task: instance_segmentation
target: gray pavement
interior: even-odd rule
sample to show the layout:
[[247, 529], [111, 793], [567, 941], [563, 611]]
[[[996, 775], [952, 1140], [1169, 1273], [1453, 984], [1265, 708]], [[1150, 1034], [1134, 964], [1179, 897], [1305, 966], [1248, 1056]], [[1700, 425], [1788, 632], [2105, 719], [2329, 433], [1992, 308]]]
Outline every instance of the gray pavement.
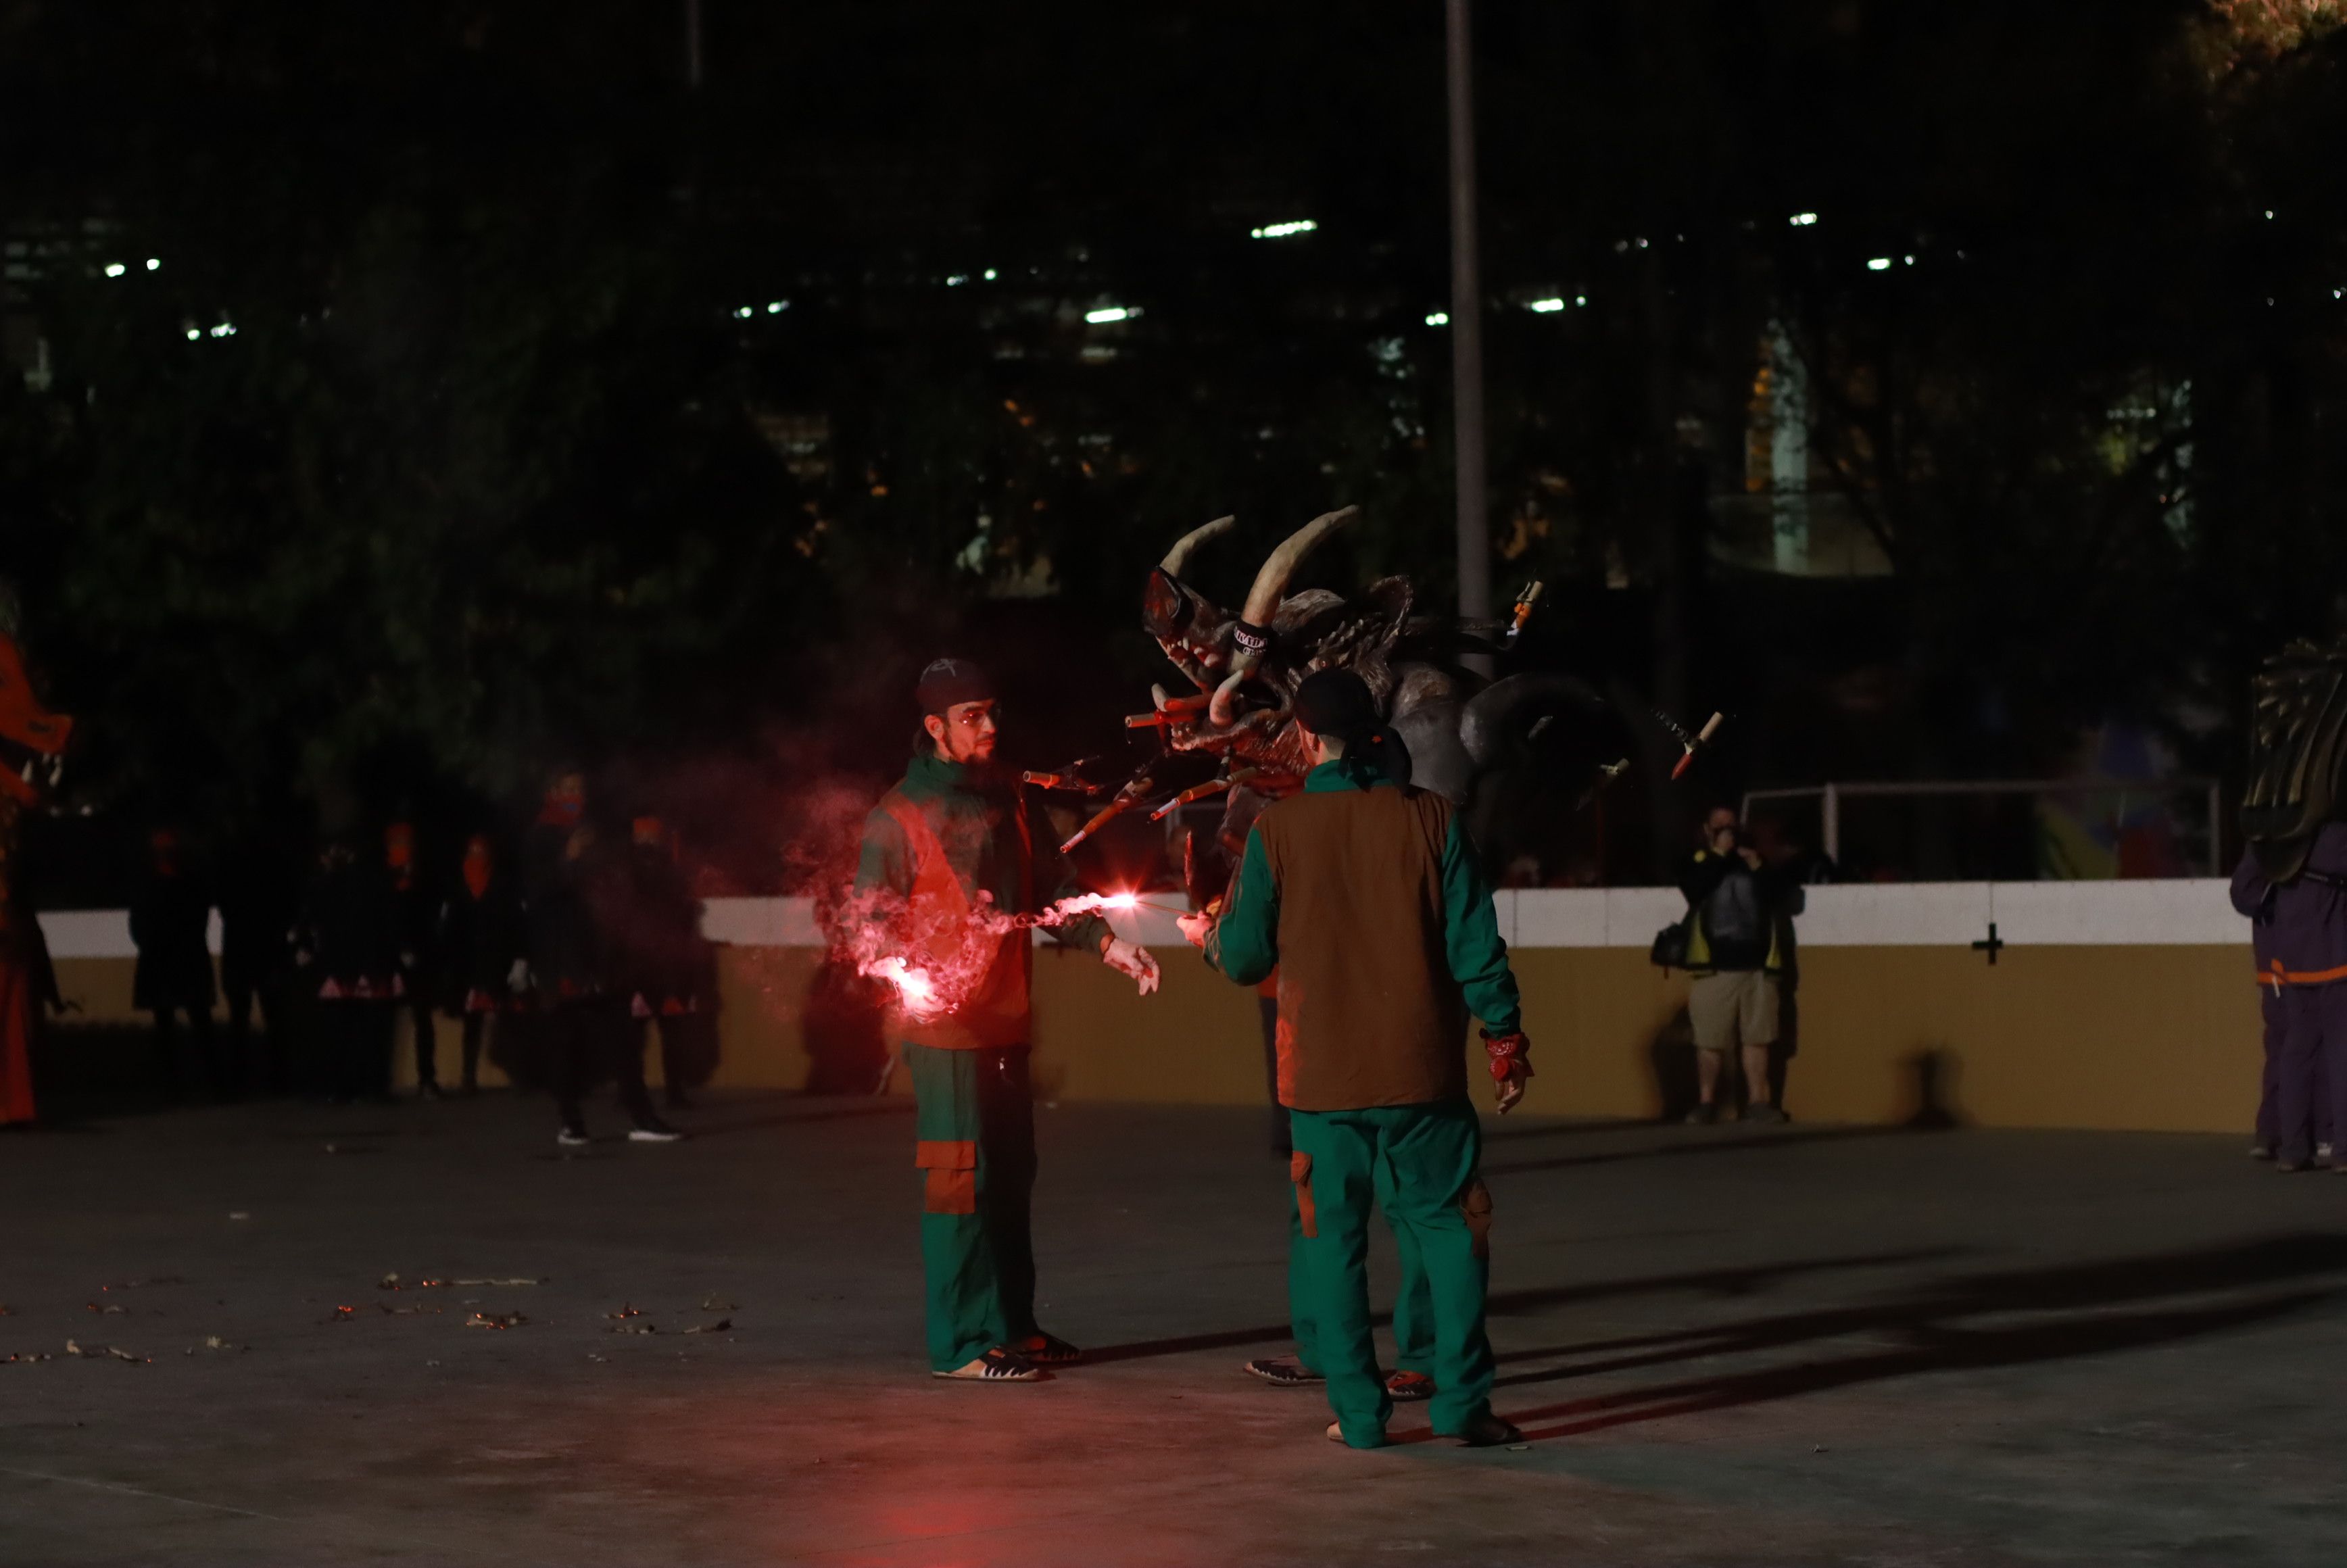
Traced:
[[1263, 1117], [1228, 1111], [1086, 1106], [1042, 1111], [1038, 1231], [1047, 1325], [1100, 1352], [1094, 1363], [1038, 1388], [974, 1388], [929, 1380], [921, 1362], [910, 1116], [874, 1103], [733, 1097], [693, 1115], [694, 1142], [557, 1157], [546, 1103], [499, 1097], [343, 1112], [279, 1104], [186, 1111], [0, 1135], [11, 1234], [1, 1260], [0, 1411], [0, 1563], [33, 1564], [2326, 1564], [2347, 1561], [2347, 1180], [2253, 1167], [2239, 1139], [1795, 1127], [1688, 1129], [1512, 1121], [1492, 1129], [1499, 1405], [1535, 1439], [1524, 1450], [1469, 1452], [1424, 1440], [1423, 1413], [1403, 1409], [1390, 1450], [1360, 1454], [1326, 1443], [1318, 1393], [1271, 1389], [1238, 1375], [1241, 1358], [1283, 1348], [1284, 1168], [1263, 1150]]

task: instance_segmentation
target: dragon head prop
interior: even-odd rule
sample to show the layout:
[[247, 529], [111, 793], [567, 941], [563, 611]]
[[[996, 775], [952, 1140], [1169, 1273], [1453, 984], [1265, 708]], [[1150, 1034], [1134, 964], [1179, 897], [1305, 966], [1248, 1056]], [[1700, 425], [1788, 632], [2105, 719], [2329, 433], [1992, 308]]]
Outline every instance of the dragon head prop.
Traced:
[[23, 657], [15, 637], [0, 631], [0, 791], [20, 806], [36, 806], [61, 778], [65, 753], [73, 730], [73, 718], [49, 711], [39, 700], [26, 671]]

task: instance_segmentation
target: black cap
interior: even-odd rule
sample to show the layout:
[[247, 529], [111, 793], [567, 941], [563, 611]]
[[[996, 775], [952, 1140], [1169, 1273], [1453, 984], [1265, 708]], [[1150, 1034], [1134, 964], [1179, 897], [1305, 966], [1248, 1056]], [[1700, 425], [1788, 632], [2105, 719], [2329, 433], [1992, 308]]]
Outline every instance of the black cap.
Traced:
[[1317, 671], [1301, 681], [1294, 696], [1294, 712], [1305, 727], [1315, 733], [1341, 741], [1348, 746], [1367, 741], [1382, 723], [1373, 697], [1362, 678], [1349, 670], [1331, 669]]
[[954, 706], [966, 702], [998, 700], [996, 689], [985, 673], [970, 661], [947, 657], [932, 662], [921, 672], [917, 688], [917, 696], [924, 714], [944, 715]]

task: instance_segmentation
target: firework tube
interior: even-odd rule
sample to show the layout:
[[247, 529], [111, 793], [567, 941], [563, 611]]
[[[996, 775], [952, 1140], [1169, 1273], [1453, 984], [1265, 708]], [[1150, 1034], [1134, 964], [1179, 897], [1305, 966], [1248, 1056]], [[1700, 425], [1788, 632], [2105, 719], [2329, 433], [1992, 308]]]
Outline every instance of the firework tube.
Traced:
[[1681, 778], [1691, 766], [1699, 747], [1711, 742], [1724, 722], [1724, 713], [1716, 711], [1695, 736], [1684, 743], [1685, 749], [1682, 756], [1675, 765], [1671, 774], [1673, 781]]
[[1243, 769], [1228, 777], [1211, 780], [1178, 793], [1151, 813], [1151, 822], [1160, 821], [1184, 805], [1198, 800], [1204, 799], [1249, 782], [1257, 776], [1258, 769]]
[[1510, 624], [1504, 635], [1504, 645], [1512, 647], [1522, 631], [1543, 591], [1543, 583], [1533, 579], [1519, 596], [1513, 608]]

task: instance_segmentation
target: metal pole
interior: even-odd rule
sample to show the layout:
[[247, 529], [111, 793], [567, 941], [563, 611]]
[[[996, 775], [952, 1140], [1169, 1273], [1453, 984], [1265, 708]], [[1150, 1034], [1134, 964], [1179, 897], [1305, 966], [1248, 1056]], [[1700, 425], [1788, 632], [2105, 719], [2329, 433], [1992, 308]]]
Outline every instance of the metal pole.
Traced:
[[687, 77], [689, 87], [697, 90], [702, 86], [702, 0], [685, 0], [685, 35]]
[[1840, 861], [1840, 791], [1837, 784], [1829, 783], [1823, 786], [1823, 825], [1824, 854], [1839, 867]]
[[1470, 0], [1446, 0], [1452, 292], [1450, 322], [1453, 348], [1454, 452], [1456, 479], [1459, 610], [1461, 620], [1488, 620], [1491, 610], [1489, 530], [1479, 272]]

